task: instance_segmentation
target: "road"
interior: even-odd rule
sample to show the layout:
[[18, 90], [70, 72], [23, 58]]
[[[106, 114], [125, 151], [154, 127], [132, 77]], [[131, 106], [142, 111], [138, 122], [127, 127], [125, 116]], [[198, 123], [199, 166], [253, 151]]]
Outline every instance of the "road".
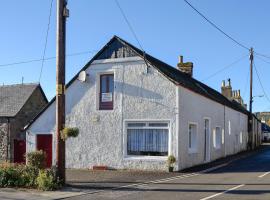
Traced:
[[204, 173], [192, 173], [158, 180], [146, 183], [142, 183], [124, 186], [114, 189], [109, 189], [99, 190], [95, 193], [68, 198], [68, 200], [110, 200], [114, 199], [121, 200], [136, 200], [134, 199], [147, 200], [206, 200], [210, 199], [221, 200], [270, 200], [270, 145], [268, 145], [262, 150], [257, 152], [257, 153], [242, 159], [232, 162], [227, 165], [210, 172]]

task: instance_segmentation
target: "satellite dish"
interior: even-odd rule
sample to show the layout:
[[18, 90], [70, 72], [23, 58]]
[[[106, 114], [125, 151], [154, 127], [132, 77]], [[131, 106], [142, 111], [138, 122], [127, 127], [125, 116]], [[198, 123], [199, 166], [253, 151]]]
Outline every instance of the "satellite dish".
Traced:
[[83, 82], [87, 81], [86, 80], [87, 75], [85, 71], [81, 71], [79, 74], [78, 79], [79, 81]]

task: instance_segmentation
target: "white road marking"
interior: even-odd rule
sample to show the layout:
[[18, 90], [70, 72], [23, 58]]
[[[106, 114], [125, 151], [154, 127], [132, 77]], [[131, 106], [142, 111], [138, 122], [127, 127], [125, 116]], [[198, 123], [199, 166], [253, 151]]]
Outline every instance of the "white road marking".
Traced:
[[257, 177], [261, 178], [269, 174], [270, 174], [270, 170], [269, 172], [267, 172]]
[[243, 184], [239, 185], [224, 191], [210, 196], [200, 199], [201, 200], [207, 200], [221, 195], [230, 191], [232, 191], [244, 186], [246, 184]]

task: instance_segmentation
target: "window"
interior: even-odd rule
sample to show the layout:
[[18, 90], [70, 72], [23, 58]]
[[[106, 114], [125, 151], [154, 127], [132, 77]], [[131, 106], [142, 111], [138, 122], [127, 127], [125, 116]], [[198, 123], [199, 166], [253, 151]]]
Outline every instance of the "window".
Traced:
[[113, 108], [114, 90], [114, 75], [112, 74], [105, 74], [100, 76], [100, 87], [99, 104], [99, 109], [102, 110], [112, 110]]
[[220, 149], [221, 148], [222, 138], [222, 132], [220, 127], [216, 127], [214, 130], [213, 137], [213, 145], [216, 149]]
[[228, 124], [228, 132], [230, 136], [231, 134], [231, 121], [229, 119]]
[[239, 140], [240, 140], [240, 144], [242, 144], [243, 140], [243, 133], [241, 131], [239, 137], [240, 137]]
[[168, 123], [150, 122], [128, 122], [127, 125], [127, 154], [130, 155], [134, 155], [157, 156], [167, 156], [168, 154], [168, 141], [169, 127]]
[[189, 151], [196, 151], [197, 145], [197, 125], [193, 123], [189, 123], [189, 131], [188, 129], [189, 133], [188, 131], [189, 137]]

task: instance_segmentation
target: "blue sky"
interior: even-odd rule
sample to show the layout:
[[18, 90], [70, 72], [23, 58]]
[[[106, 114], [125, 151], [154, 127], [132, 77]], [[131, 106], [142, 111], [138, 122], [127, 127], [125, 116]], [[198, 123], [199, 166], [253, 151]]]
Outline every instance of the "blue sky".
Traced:
[[[209, 79], [207, 77], [238, 59], [249, 54], [246, 50], [234, 44], [206, 22], [199, 16], [182, 0], [138, 0], [134, 1], [128, 0], [118, 0], [132, 25], [145, 51], [171, 65], [176, 66], [179, 54], [183, 55], [185, 61], [192, 61], [194, 65], [194, 77], [219, 91], [222, 79], [231, 78], [233, 89], [240, 89], [246, 103], [248, 102], [249, 92], [248, 77], [249, 63], [248, 56], [236, 64]], [[9, 66], [1, 66], [4, 64], [42, 58], [44, 46], [50, 5], [50, 0], [30, 0], [24, 1], [10, 0], [1, 2], [0, 11], [1, 27], [0, 36], [0, 83], [9, 84], [20, 83], [23, 76], [25, 82], [38, 82], [41, 65], [41, 62], [34, 62], [25, 64]], [[67, 21], [67, 54], [89, 51], [91, 53], [67, 57], [66, 72], [66, 81], [70, 80], [84, 65], [113, 35], [117, 35], [137, 46], [137, 42], [125, 22], [114, 0], [69, 0], [68, 5], [70, 12], [70, 16]], [[226, 32], [248, 47], [253, 47], [256, 51], [270, 56], [270, 29], [268, 25], [270, 17], [270, 2], [266, 0], [255, 1], [249, 0], [222, 0], [218, 1], [210, 0], [189, 0], [192, 4]], [[45, 61], [41, 81], [42, 86], [49, 100], [55, 95], [55, 59]], [[46, 57], [55, 56], [56, 13], [56, 0], [54, 0]], [[270, 97], [270, 84], [268, 84], [270, 69], [269, 63], [264, 62], [256, 56], [255, 63], [259, 73], [266, 92]], [[254, 98], [254, 111], [270, 110], [270, 102], [265, 98]], [[264, 94], [254, 73], [254, 95]], [[264, 59], [270, 63], [270, 59]]]

